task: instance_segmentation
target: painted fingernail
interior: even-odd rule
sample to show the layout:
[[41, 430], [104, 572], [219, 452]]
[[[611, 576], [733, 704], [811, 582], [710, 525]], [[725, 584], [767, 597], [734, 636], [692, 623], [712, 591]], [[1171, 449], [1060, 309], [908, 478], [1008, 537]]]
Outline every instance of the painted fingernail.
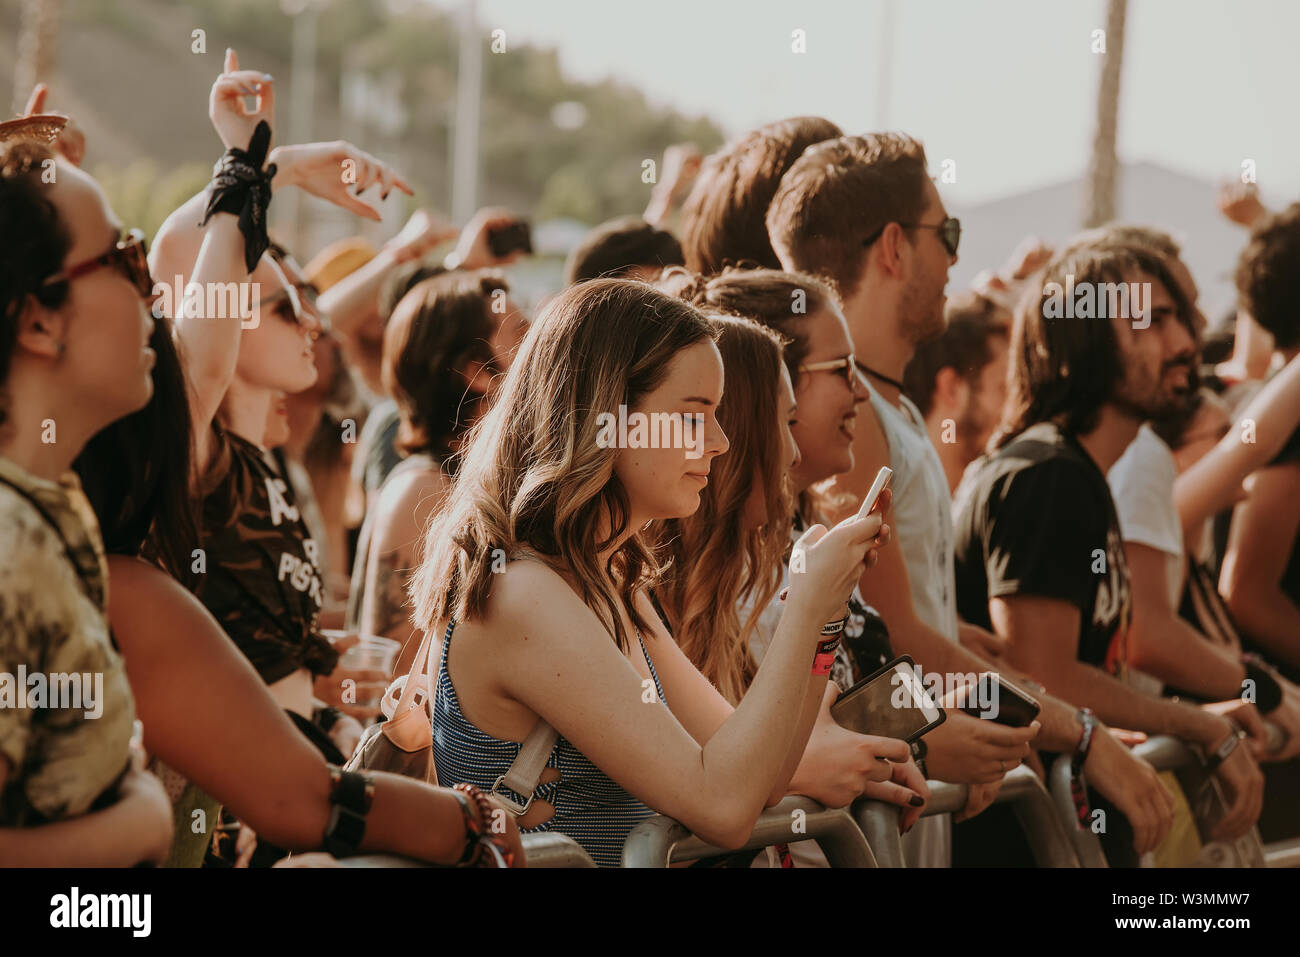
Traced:
[[925, 803], [924, 798], [919, 795], [913, 795], [909, 802], [912, 807], [920, 807]]

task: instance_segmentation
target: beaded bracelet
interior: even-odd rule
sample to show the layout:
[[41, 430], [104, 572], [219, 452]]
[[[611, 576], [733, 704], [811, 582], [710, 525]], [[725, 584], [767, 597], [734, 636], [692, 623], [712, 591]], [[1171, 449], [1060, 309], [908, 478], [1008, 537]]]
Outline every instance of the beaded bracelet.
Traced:
[[462, 811], [466, 818], [467, 840], [466, 851], [458, 863], [475, 867], [513, 867], [514, 855], [509, 850], [503, 834], [493, 834], [491, 824], [496, 809], [483, 791], [474, 785], [466, 783], [454, 785], [453, 793], [464, 795], [474, 802], [479, 812], [479, 821], [474, 821], [468, 810], [468, 803], [462, 799]]

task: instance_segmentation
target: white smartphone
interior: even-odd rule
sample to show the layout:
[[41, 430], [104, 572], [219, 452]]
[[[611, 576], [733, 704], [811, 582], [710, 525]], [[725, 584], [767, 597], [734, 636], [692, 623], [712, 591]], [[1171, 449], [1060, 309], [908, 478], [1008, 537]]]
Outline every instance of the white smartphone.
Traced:
[[880, 469], [857, 514], [858, 519], [865, 518], [874, 506], [880, 495], [891, 482], [893, 471], [886, 465]]

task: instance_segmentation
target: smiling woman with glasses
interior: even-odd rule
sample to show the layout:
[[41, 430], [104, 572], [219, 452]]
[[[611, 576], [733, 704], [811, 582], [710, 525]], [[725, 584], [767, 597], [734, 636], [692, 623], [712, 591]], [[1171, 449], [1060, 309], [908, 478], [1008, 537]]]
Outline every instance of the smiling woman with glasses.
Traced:
[[133, 766], [128, 749], [136, 710], [122, 659], [109, 636], [107, 570], [99, 528], [69, 468], [89, 438], [109, 423], [145, 405], [152, 393], [148, 270], [143, 268], [143, 240], [137, 233], [119, 243], [120, 228], [97, 183], [82, 171], [60, 162], [53, 182], [43, 178], [52, 154], [42, 146], [22, 141], [0, 144], [0, 658], [5, 670], [97, 675], [98, 714], [73, 708], [46, 713], [0, 706], [0, 861], [8, 865], [119, 866], [164, 860], [171, 842], [171, 807], [159, 781]]

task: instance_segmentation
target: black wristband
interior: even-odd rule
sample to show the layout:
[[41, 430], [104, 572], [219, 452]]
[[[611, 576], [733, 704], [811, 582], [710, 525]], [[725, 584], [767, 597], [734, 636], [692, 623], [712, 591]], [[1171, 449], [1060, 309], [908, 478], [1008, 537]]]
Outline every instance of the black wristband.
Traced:
[[1252, 654], [1243, 655], [1242, 661], [1246, 672], [1246, 679], [1254, 683], [1254, 702], [1259, 712], [1266, 715], [1277, 709], [1283, 703], [1283, 691], [1275, 677], [1262, 661]]
[[331, 784], [330, 802], [332, 806], [331, 813], [323, 839], [323, 848], [335, 857], [345, 857], [357, 852], [364, 837], [366, 826], [366, 816], [373, 800], [374, 786], [370, 777], [365, 774], [345, 771], [333, 765], [329, 765]]
[[270, 245], [267, 230], [267, 211], [271, 198], [270, 182], [276, 171], [275, 163], [263, 168], [270, 143], [271, 129], [264, 119], [258, 123], [246, 151], [233, 147], [227, 150], [214, 167], [208, 200], [200, 226], [204, 226], [215, 213], [224, 212], [237, 215], [239, 228], [245, 239], [245, 264], [249, 274], [253, 271], [262, 255]]

